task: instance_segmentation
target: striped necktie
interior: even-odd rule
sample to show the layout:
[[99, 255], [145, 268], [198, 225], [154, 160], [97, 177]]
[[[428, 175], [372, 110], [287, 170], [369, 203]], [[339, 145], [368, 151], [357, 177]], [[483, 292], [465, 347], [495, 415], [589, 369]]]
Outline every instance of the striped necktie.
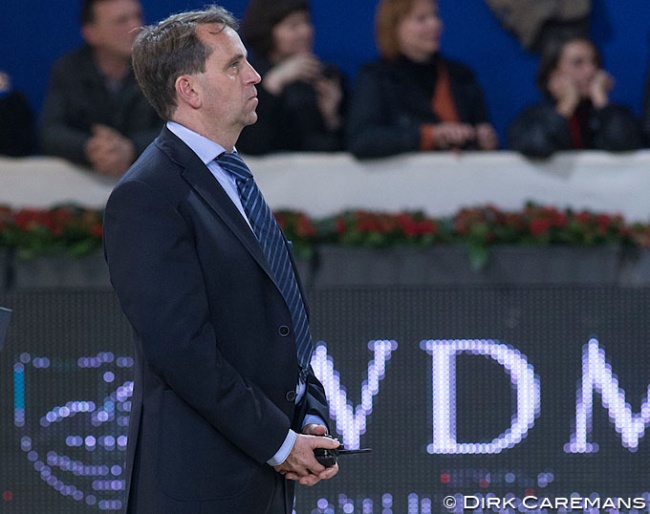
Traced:
[[301, 380], [304, 382], [312, 353], [312, 341], [303, 299], [300, 293], [288, 250], [283, 236], [275, 218], [254, 180], [252, 173], [237, 153], [224, 153], [217, 158], [217, 163], [235, 178], [242, 205], [260, 245], [267, 259], [278, 286], [290, 310], [294, 329]]

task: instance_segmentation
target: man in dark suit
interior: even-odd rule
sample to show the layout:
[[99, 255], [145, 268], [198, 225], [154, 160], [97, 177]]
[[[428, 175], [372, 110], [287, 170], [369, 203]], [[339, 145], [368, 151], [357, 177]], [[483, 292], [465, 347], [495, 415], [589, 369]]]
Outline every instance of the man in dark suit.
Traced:
[[[268, 259], [266, 236], [257, 235], [258, 217], [239, 188], [240, 182], [221, 157], [237, 159], [234, 146], [243, 127], [256, 121], [256, 86], [261, 78], [248, 62], [232, 16], [222, 8], [214, 6], [203, 11], [178, 14], [141, 32], [133, 49], [134, 70], [145, 95], [168, 124], [120, 181], [108, 201], [105, 213], [105, 251], [114, 288], [135, 335], [136, 374], [127, 457], [127, 512], [139, 514], [290, 514], [295, 480], [307, 486], [335, 476], [339, 467], [324, 468], [314, 457], [313, 448], [337, 448], [338, 442], [325, 436], [327, 408], [324, 390], [309, 367], [296, 306], [305, 313], [298, 279], [289, 281], [298, 295], [285, 301], [284, 277], [279, 277], [274, 258]], [[295, 268], [286, 242], [278, 230], [282, 258], [290, 265], [288, 273], [293, 278]]]

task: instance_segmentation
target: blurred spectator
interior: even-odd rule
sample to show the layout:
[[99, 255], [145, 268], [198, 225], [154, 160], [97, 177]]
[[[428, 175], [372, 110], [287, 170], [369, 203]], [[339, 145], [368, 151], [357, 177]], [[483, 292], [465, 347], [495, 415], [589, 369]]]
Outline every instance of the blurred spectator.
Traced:
[[60, 58], [53, 66], [39, 129], [42, 151], [47, 154], [59, 156], [91, 168], [98, 173], [116, 177], [122, 175], [146, 146], [156, 137], [163, 123], [141, 92], [131, 68], [131, 47], [140, 27], [143, 25], [142, 9], [138, 0], [82, 0], [80, 21], [84, 45]]
[[358, 158], [389, 156], [403, 152], [458, 149], [495, 150], [498, 145], [497, 135], [490, 122], [482, 91], [472, 70], [462, 63], [445, 58], [440, 52], [440, 39], [443, 25], [439, 16], [436, 2], [431, 0], [381, 0], [376, 14], [375, 35], [381, 57], [376, 61], [365, 65], [359, 73], [350, 104], [347, 128], [349, 150]]
[[257, 108], [258, 122], [244, 129], [237, 144], [238, 150], [243, 153], [260, 154], [282, 151], [337, 151], [343, 148], [343, 114], [345, 100], [344, 81], [341, 73], [334, 65], [322, 63], [313, 52], [314, 27], [311, 22], [308, 0], [249, 0], [241, 25], [242, 37], [250, 52], [249, 60], [263, 78], [258, 88], [259, 103]]
[[645, 137], [645, 145], [650, 147], [650, 66], [647, 73], [647, 75], [643, 103], [642, 120]]
[[609, 102], [609, 93], [614, 85], [614, 79], [603, 69], [600, 53], [590, 39], [580, 36], [563, 39], [550, 40], [543, 50], [537, 76], [537, 85], [544, 95], [543, 102], [526, 108], [508, 127], [508, 145], [512, 149], [534, 158], [545, 158], [560, 150], [596, 149], [615, 152], [635, 150], [643, 146], [643, 136], [640, 125], [631, 110], [624, 106]]
[[7, 73], [0, 71], [0, 155], [15, 157], [26, 156], [33, 153], [35, 142], [34, 119], [32, 110], [26, 98], [21, 92], [13, 90], [10, 77]]

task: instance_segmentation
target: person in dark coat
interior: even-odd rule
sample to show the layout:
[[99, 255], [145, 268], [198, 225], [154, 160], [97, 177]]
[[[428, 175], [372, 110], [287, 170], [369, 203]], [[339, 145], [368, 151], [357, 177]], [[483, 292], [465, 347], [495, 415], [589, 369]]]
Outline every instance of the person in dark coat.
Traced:
[[642, 113], [642, 119], [643, 129], [645, 137], [645, 146], [650, 148], [650, 67], [648, 70], [645, 87], [644, 93]]
[[558, 151], [569, 150], [592, 149], [619, 152], [635, 150], [643, 146], [643, 135], [640, 124], [628, 107], [610, 102], [609, 94], [614, 85], [614, 80], [602, 67], [601, 56], [593, 42], [583, 36], [575, 36], [562, 39], [552, 40], [546, 46], [541, 56], [537, 80], [537, 84], [544, 96], [544, 101], [527, 108], [513, 120], [508, 128], [507, 144], [510, 148], [532, 158], [546, 158]]
[[0, 70], [0, 155], [12, 157], [21, 157], [31, 155], [35, 150], [35, 132], [33, 112], [29, 103], [22, 92], [13, 89], [9, 75]]
[[39, 139], [43, 153], [60, 157], [88, 168], [99, 174], [115, 177], [121, 176], [159, 132], [163, 123], [141, 92], [131, 68], [131, 48], [139, 28], [143, 25], [142, 8], [139, 0], [83, 0], [81, 7], [81, 25], [84, 44], [61, 57], [54, 63], [39, 125]]
[[337, 475], [338, 465], [325, 468], [315, 457], [314, 448], [335, 449], [340, 443], [326, 436], [329, 410], [323, 386], [310, 366], [312, 347], [306, 299], [289, 245], [235, 146], [242, 128], [256, 122], [258, 72], [249, 63], [232, 15], [220, 6], [176, 14], [143, 30], [133, 46], [134, 71], [148, 99], [167, 124], [115, 187], [104, 210], [104, 247], [111, 281], [122, 308], [134, 331], [135, 371], [126, 460], [125, 494], [128, 514], [292, 514], [295, 482], [308, 486]]
[[441, 56], [439, 42], [442, 29], [436, 3], [431, 0], [382, 0], [379, 4], [375, 22], [376, 38], [381, 57], [376, 61], [366, 64], [361, 70], [355, 84], [347, 116], [347, 148], [358, 158], [384, 157], [406, 152], [456, 149], [493, 150], [498, 146], [497, 135], [490, 122], [482, 90], [472, 70], [464, 64]]
[[308, 0], [249, 0], [241, 25], [241, 36], [250, 52], [249, 60], [262, 77], [262, 82], [258, 90], [259, 102], [257, 123], [244, 129], [238, 142], [238, 148], [243, 153], [257, 155], [286, 151], [323, 152], [339, 151], [343, 149], [343, 127], [345, 103], [345, 79], [336, 65], [323, 63], [313, 52], [314, 27], [311, 22]]

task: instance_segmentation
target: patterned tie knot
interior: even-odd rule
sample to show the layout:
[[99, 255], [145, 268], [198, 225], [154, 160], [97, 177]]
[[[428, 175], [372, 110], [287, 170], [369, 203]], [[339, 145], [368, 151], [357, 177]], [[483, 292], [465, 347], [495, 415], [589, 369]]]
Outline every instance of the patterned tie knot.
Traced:
[[246, 181], [252, 178], [252, 174], [250, 170], [237, 153], [230, 153], [224, 152], [217, 158], [217, 162], [227, 171], [233, 175], [237, 179]]

